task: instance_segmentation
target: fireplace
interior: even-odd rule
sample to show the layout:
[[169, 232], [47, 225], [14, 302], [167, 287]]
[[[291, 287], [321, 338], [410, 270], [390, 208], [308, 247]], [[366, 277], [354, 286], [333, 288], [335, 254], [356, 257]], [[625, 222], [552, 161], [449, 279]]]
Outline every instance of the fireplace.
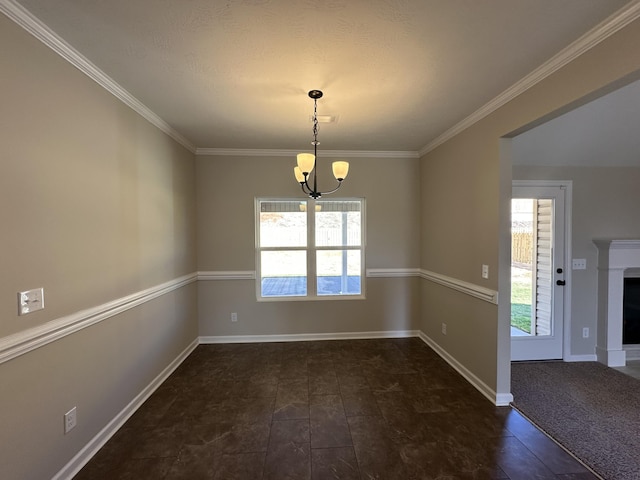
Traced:
[[640, 277], [624, 277], [623, 305], [623, 345], [640, 345]]
[[[598, 248], [598, 316], [596, 353], [598, 361], [609, 366], [625, 366], [628, 352], [630, 357], [635, 357], [638, 352], [638, 343], [623, 346], [624, 326], [624, 299], [625, 283], [631, 286], [631, 291], [627, 296], [633, 296], [639, 287], [635, 281], [640, 271], [640, 240], [593, 240]], [[630, 301], [629, 311], [636, 312], [637, 304], [637, 296], [636, 299]], [[630, 333], [631, 337], [635, 340], [635, 333]], [[635, 330], [635, 326], [630, 329]]]

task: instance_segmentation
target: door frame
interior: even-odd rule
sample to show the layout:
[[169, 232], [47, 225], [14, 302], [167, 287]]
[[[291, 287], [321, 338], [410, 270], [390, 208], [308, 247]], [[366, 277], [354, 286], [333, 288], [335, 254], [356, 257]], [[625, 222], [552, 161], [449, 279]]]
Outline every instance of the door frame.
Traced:
[[565, 239], [564, 254], [565, 260], [564, 277], [568, 287], [564, 291], [563, 320], [563, 346], [562, 359], [566, 362], [580, 360], [580, 357], [575, 360], [571, 354], [571, 326], [572, 284], [572, 240], [572, 198], [573, 184], [572, 180], [512, 180], [512, 189], [515, 187], [554, 187], [564, 189], [565, 193], [565, 211], [564, 234]]

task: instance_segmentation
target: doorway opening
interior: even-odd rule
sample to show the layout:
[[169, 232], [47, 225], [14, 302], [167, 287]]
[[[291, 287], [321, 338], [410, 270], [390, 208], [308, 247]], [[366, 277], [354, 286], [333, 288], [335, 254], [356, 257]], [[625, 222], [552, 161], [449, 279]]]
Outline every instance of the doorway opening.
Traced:
[[510, 306], [511, 360], [531, 360], [562, 359], [564, 346], [565, 272], [565, 202], [567, 186], [542, 182], [514, 182], [511, 209], [511, 299]]

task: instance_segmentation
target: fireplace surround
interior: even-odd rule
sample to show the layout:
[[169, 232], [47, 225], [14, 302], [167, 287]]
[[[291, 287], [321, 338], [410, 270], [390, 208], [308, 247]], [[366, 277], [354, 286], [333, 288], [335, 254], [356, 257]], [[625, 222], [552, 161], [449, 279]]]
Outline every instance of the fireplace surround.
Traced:
[[[623, 324], [623, 345], [625, 349], [629, 346], [640, 347], [640, 276], [628, 276], [626, 275], [624, 279]], [[627, 350], [627, 359], [629, 359], [629, 353]]]
[[627, 353], [623, 345], [623, 303], [624, 277], [636, 277], [640, 267], [640, 240], [625, 240], [599, 239], [594, 241], [598, 249], [598, 310], [596, 354], [598, 361], [612, 367], [626, 365]]

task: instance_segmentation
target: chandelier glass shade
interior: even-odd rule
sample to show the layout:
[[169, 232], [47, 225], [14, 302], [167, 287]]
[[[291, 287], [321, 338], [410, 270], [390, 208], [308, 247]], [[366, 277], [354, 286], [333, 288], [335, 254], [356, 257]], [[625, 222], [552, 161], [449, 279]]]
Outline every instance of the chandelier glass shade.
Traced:
[[347, 175], [349, 170], [349, 163], [345, 161], [337, 161], [333, 162], [332, 167], [333, 174], [338, 183], [334, 189], [323, 192], [318, 191], [317, 158], [317, 148], [320, 142], [317, 140], [318, 134], [317, 100], [323, 96], [323, 92], [319, 90], [312, 90], [307, 94], [314, 100], [313, 127], [313, 140], [311, 143], [314, 148], [314, 153], [301, 153], [297, 155], [297, 165], [294, 169], [294, 175], [297, 181], [301, 186], [303, 192], [310, 197], [316, 199], [324, 195], [331, 194], [339, 189]]

